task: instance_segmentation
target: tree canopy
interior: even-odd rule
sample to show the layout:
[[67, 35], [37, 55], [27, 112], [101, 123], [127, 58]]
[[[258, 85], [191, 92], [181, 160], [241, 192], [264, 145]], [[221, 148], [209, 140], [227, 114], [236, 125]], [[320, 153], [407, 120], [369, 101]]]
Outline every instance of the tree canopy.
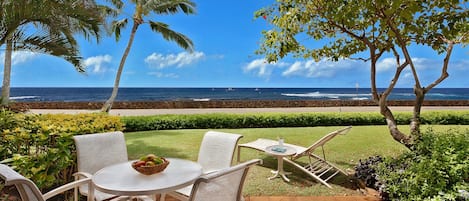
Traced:
[[[380, 112], [385, 117], [392, 136], [398, 141], [409, 147], [419, 138], [420, 111], [426, 93], [448, 77], [449, 60], [454, 46], [459, 44], [467, 45], [469, 41], [469, 13], [467, 0], [365, 0], [348, 1], [340, 0], [283, 0], [256, 12], [255, 16], [265, 18], [273, 25], [272, 29], [263, 31], [263, 39], [257, 53], [265, 55], [267, 62], [275, 62], [289, 54], [299, 58], [312, 58], [317, 61], [325, 58], [335, 61], [346, 58], [351, 58], [369, 61], [371, 75], [370, 83], [373, 99], [380, 107]], [[398, 130], [393, 114], [387, 104], [387, 99], [401, 76], [401, 72], [406, 68], [410, 69], [413, 74], [415, 99], [414, 113], [410, 130], [410, 137]], [[431, 47], [436, 54], [445, 56], [439, 72], [440, 76], [427, 86], [422, 85], [413, 61], [412, 54], [408, 48], [412, 45], [419, 45]], [[384, 54], [394, 55], [396, 63], [395, 74], [384, 92], [378, 92], [376, 85], [376, 65], [378, 61]], [[309, 47], [305, 41], [318, 41], [321, 40], [329, 41], [324, 46], [317, 48]], [[369, 56], [363, 57], [360, 53], [364, 53]]]
[[2, 89], [1, 104], [6, 106], [9, 102], [11, 64], [12, 51], [29, 51], [47, 54], [63, 58], [72, 64], [80, 73], [85, 71], [79, 51], [79, 47], [75, 38], [75, 34], [80, 34], [87, 38], [93, 36], [99, 39], [100, 26], [102, 17], [95, 2], [91, 0], [64, 0], [60, 1], [54, 0], [41, 1], [21, 0], [0, 0], [0, 46], [5, 45], [5, 57]]

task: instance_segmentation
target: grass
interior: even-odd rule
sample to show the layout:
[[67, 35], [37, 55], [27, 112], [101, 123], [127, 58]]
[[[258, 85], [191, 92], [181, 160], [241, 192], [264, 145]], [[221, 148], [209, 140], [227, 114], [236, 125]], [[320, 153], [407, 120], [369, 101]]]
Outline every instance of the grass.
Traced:
[[[270, 171], [276, 169], [276, 159], [261, 152], [244, 148], [241, 152], [241, 161], [257, 158], [263, 159], [263, 165], [252, 168], [249, 173], [244, 187], [243, 194], [252, 196], [261, 195], [280, 195], [284, 196], [293, 195], [360, 195], [355, 187], [346, 176], [337, 176], [331, 182], [333, 190], [314, 181], [308, 176], [288, 164], [284, 164], [285, 170], [293, 173], [289, 177], [291, 182], [285, 182], [279, 178], [272, 180], [266, 179], [273, 175]], [[367, 158], [374, 155], [395, 156], [407, 150], [402, 146], [393, 140], [386, 126], [354, 126], [350, 132], [343, 136], [338, 136], [325, 145], [326, 159], [345, 170], [352, 170], [359, 160]], [[204, 134], [209, 129], [189, 129], [187, 130], [164, 130], [126, 133], [126, 140], [130, 159], [136, 159], [145, 154], [152, 153], [167, 157], [176, 157], [196, 161], [200, 144]], [[282, 136], [286, 143], [308, 146], [326, 134], [343, 127], [303, 127], [299, 128], [261, 128], [239, 129], [210, 129], [219, 131], [242, 134], [241, 143], [252, 141], [258, 138], [265, 138], [276, 139]], [[469, 129], [469, 125], [463, 126], [431, 126], [436, 130], [446, 130], [450, 128]], [[402, 130], [406, 130], [407, 126], [402, 126]], [[319, 149], [317, 155], [322, 155]], [[427, 126], [423, 126], [423, 132]], [[234, 160], [236, 162], [236, 153]]]

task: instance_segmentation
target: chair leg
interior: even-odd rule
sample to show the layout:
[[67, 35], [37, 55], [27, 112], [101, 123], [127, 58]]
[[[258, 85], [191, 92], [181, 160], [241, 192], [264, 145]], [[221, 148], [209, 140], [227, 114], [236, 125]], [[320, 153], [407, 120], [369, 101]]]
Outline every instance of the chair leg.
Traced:
[[237, 163], [240, 163], [240, 148], [242, 147], [238, 146], [237, 147]]
[[312, 177], [317, 181], [321, 183], [330, 188], [332, 188], [332, 186], [331, 186], [326, 182], [322, 179], [316, 175], [304, 169], [305, 168], [292, 161], [287, 158], [284, 158], [284, 162], [285, 161], [289, 163], [298, 168]]

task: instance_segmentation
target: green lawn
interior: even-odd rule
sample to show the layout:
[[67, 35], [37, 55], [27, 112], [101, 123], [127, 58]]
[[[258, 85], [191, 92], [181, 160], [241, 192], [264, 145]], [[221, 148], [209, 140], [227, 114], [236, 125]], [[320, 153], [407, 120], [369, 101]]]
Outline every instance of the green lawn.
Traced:
[[[359, 194], [346, 176], [335, 177], [331, 182], [333, 189], [328, 188], [314, 181], [309, 177], [285, 163], [285, 170], [293, 173], [289, 177], [292, 181], [288, 183], [279, 178], [272, 180], [266, 179], [272, 175], [271, 170], [276, 169], [276, 159], [261, 152], [249, 149], [241, 149], [241, 161], [257, 158], [263, 159], [263, 165], [257, 166], [250, 170], [243, 192], [246, 195], [343, 195], [355, 195]], [[386, 126], [354, 126], [348, 134], [343, 136], [338, 136], [325, 145], [326, 159], [345, 170], [352, 170], [359, 160], [375, 155], [394, 156], [406, 150], [404, 147], [392, 139]], [[130, 159], [136, 159], [142, 155], [153, 153], [161, 156], [182, 158], [196, 161], [200, 143], [204, 134], [209, 129], [191, 129], [189, 130], [167, 130], [125, 133]], [[286, 143], [308, 146], [326, 134], [343, 127], [303, 127], [299, 128], [262, 128], [240, 129], [210, 129], [219, 131], [242, 134], [241, 143], [252, 141], [258, 138], [265, 138], [276, 139], [283, 136]], [[469, 129], [469, 125], [463, 126], [431, 126], [437, 130], [446, 130], [450, 128]], [[406, 125], [401, 127], [404, 131], [408, 130]], [[423, 126], [421, 130], [425, 130], [428, 126]], [[236, 163], [236, 153], [234, 160]]]

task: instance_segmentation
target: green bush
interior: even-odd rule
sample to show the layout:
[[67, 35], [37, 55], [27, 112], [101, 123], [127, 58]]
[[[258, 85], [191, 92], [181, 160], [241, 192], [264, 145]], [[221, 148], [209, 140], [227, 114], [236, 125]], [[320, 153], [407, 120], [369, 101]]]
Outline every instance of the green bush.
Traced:
[[383, 190], [386, 199], [395, 200], [469, 200], [469, 130], [464, 131], [450, 130], [444, 133], [439, 133], [429, 130], [423, 136], [421, 140], [413, 151], [406, 153], [395, 159], [386, 159], [382, 164], [378, 165], [377, 172], [378, 177], [385, 186]]
[[32, 180], [42, 189], [48, 189], [63, 184], [72, 180], [72, 175], [76, 170], [76, 161], [75, 148], [72, 136], [82, 134], [122, 130], [123, 126], [119, 117], [99, 113], [91, 114], [82, 114], [74, 115], [66, 114], [30, 115], [18, 113], [17, 114], [4, 110], [0, 112], [0, 141], [2, 145], [0, 148], [0, 162], [6, 163], [15, 168], [19, 173]]
[[[227, 114], [223, 113], [203, 114], [179, 115], [130, 116], [121, 118], [128, 132], [137, 131], [177, 129], [186, 129], [233, 128], [263, 128], [286, 127], [334, 126], [361, 125], [383, 125], [386, 123], [384, 117], [377, 112], [320, 112], [316, 113], [275, 113], [253, 114]], [[436, 112], [423, 112], [421, 118], [422, 124], [430, 124], [434, 125], [441, 124], [456, 124], [465, 125], [469, 124], [469, 111], [438, 111]], [[412, 112], [396, 112], [395, 116], [397, 123], [402, 125], [409, 124], [412, 116]]]

